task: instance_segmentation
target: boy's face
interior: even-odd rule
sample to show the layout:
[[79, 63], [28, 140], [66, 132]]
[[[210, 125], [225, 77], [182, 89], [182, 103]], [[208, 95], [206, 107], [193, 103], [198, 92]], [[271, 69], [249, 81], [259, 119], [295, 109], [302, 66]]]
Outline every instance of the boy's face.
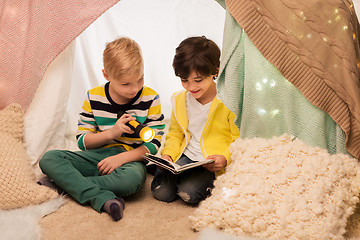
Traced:
[[182, 84], [183, 87], [190, 92], [193, 97], [199, 102], [203, 104], [205, 104], [211, 101], [212, 101], [216, 94], [216, 85], [213, 79], [216, 75], [211, 75], [206, 77], [200, 76], [194, 71], [192, 71], [188, 77], [187, 79], [182, 78], [181, 80]]
[[127, 103], [136, 96], [136, 94], [140, 91], [144, 84], [144, 76], [143, 72], [141, 72], [134, 74], [124, 76], [119, 79], [115, 79], [110, 75], [103, 69], [103, 74], [106, 80], [110, 81], [109, 88], [109, 92], [111, 97], [116, 103], [121, 104], [125, 104]]

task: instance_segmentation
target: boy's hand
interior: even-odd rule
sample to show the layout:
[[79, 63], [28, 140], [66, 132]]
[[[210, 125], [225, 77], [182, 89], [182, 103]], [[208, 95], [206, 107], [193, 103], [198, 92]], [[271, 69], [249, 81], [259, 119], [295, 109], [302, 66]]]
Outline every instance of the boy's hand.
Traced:
[[122, 165], [121, 161], [119, 159], [118, 155], [113, 155], [115, 156], [111, 156], [104, 159], [98, 163], [97, 167], [101, 175], [105, 175], [109, 174], [114, 171], [114, 170]]
[[171, 156], [167, 155], [162, 155], [162, 157], [160, 157], [168, 161], [173, 162], [173, 158], [172, 160]]
[[[166, 155], [162, 155], [161, 158], [170, 162], [173, 162], [172, 158], [170, 157], [172, 156]], [[162, 169], [160, 170], [166, 171], [166, 169], [160, 166], [157, 166], [157, 168]]]
[[114, 126], [110, 129], [113, 139], [119, 138], [124, 133], [132, 134], [134, 132], [129, 126], [125, 125], [128, 122], [132, 120], [136, 120], [137, 119], [129, 114], [123, 114], [117, 121]]
[[216, 172], [219, 171], [225, 167], [227, 163], [225, 156], [221, 155], [211, 155], [206, 159], [213, 159], [214, 161], [214, 162], [207, 164], [203, 165], [205, 168], [212, 172]]

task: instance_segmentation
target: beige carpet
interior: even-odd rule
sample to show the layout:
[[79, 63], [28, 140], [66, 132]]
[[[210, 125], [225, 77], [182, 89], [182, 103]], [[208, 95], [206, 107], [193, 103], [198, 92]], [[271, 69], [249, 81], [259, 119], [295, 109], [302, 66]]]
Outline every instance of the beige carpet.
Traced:
[[[153, 177], [148, 175], [146, 182], [141, 190], [136, 194], [130, 198], [126, 198], [126, 207], [123, 219], [117, 222], [113, 221], [108, 214], [104, 213], [100, 214], [88, 206], [82, 206], [70, 198], [68, 198], [67, 202], [55, 212], [41, 219], [40, 223], [42, 230], [42, 240], [56, 240], [63, 239], [72, 240], [85, 239], [92, 240], [111, 239], [134, 240], [164, 240], [175, 240], [179, 239], [194, 240], [199, 239], [200, 234], [192, 231], [188, 216], [193, 214], [194, 208], [186, 205], [180, 200], [170, 203], [165, 203], [155, 200], [152, 196], [150, 189], [150, 184]], [[360, 206], [357, 206], [354, 215], [349, 219], [345, 239], [360, 239]]]
[[126, 203], [126, 208], [124, 212], [124, 218], [115, 223], [107, 213], [98, 213], [89, 206], [82, 206], [70, 198], [68, 198], [68, 202], [55, 212], [41, 219], [40, 223], [42, 230], [42, 239], [47, 240], [55, 240], [64, 239], [71, 240], [86, 239], [90, 240], [94, 239], [98, 240], [103, 239], [141, 240], [154, 239], [160, 240], [165, 239], [169, 240], [184, 239], [189, 240], [198, 239], [198, 234], [192, 230], [188, 217], [193, 213], [194, 208], [186, 205], [180, 200], [170, 203], [166, 203], [155, 200], [152, 195], [150, 189], [150, 184], [153, 177], [148, 175], [146, 182], [141, 190], [132, 197], [125, 199]]

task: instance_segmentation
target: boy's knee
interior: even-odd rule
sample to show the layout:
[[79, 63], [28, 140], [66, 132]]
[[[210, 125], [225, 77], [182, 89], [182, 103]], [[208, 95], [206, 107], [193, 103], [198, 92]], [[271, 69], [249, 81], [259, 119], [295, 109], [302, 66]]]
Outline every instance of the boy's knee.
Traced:
[[176, 194], [173, 193], [166, 188], [165, 188], [160, 185], [159, 185], [152, 189], [151, 190], [153, 194], [154, 198], [160, 201], [167, 202], [171, 202], [175, 200], [176, 198]]
[[146, 168], [143, 166], [139, 166], [139, 168], [134, 168], [130, 170], [129, 174], [130, 178], [129, 179], [129, 185], [130, 185], [133, 192], [135, 192], [139, 190], [142, 186], [144, 183], [146, 179]]
[[182, 186], [183, 187], [179, 187], [178, 192], [178, 196], [180, 196], [184, 202], [188, 203], [189, 204], [197, 204], [201, 201], [208, 197], [210, 194], [211, 188], [203, 189], [198, 189], [191, 186], [186, 187]]
[[189, 204], [198, 204], [198, 203], [206, 198], [207, 197], [203, 195], [198, 193], [199, 192], [191, 192], [179, 191], [178, 194], [179, 197], [185, 202]]
[[[126, 169], [126, 178], [121, 177], [120, 176], [119, 181], [113, 181], [117, 184], [114, 184], [111, 190], [113, 192], [118, 196], [127, 196], [135, 193], [140, 190], [144, 183], [146, 179], [146, 168], [142, 169], [140, 166], [140, 169], [136, 168], [134, 168]], [[126, 189], [126, 193], [124, 193], [124, 185]], [[117, 170], [114, 174], [118, 174]], [[121, 181], [121, 184], [117, 183]], [[122, 172], [121, 175], [123, 174]]]
[[171, 202], [175, 200], [177, 195], [176, 194], [176, 183], [175, 178], [169, 178], [169, 175], [163, 173], [161, 170], [157, 169], [154, 177], [151, 183], [151, 191], [155, 199], [165, 202]]
[[51, 168], [53, 166], [52, 161], [56, 160], [57, 157], [59, 153], [59, 150], [49, 150], [51, 151], [47, 151], [41, 158], [39, 162], [39, 166], [41, 170], [45, 173], [46, 173], [47, 169]]
[[131, 178], [132, 180], [128, 182], [128, 189], [129, 193], [128, 195], [135, 193], [140, 190], [144, 183], [146, 179], [146, 175], [144, 175], [140, 173], [135, 173]]
[[113, 186], [109, 188], [116, 196], [123, 197], [129, 196], [139, 191], [143, 185], [143, 182], [137, 181], [138, 182], [124, 181], [120, 185], [119, 183], [113, 184]]

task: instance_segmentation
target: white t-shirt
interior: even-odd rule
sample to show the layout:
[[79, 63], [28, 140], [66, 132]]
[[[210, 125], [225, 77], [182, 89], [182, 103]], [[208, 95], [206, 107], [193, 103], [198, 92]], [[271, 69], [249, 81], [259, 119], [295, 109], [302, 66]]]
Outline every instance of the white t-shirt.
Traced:
[[200, 141], [201, 135], [208, 117], [209, 112], [210, 108], [211, 102], [204, 105], [199, 102], [188, 92], [186, 98], [186, 102], [189, 125], [188, 123], [188, 129], [191, 135], [190, 140], [188, 145], [184, 151], [184, 154], [193, 161], [197, 161], [204, 160], [203, 154], [201, 150]]

